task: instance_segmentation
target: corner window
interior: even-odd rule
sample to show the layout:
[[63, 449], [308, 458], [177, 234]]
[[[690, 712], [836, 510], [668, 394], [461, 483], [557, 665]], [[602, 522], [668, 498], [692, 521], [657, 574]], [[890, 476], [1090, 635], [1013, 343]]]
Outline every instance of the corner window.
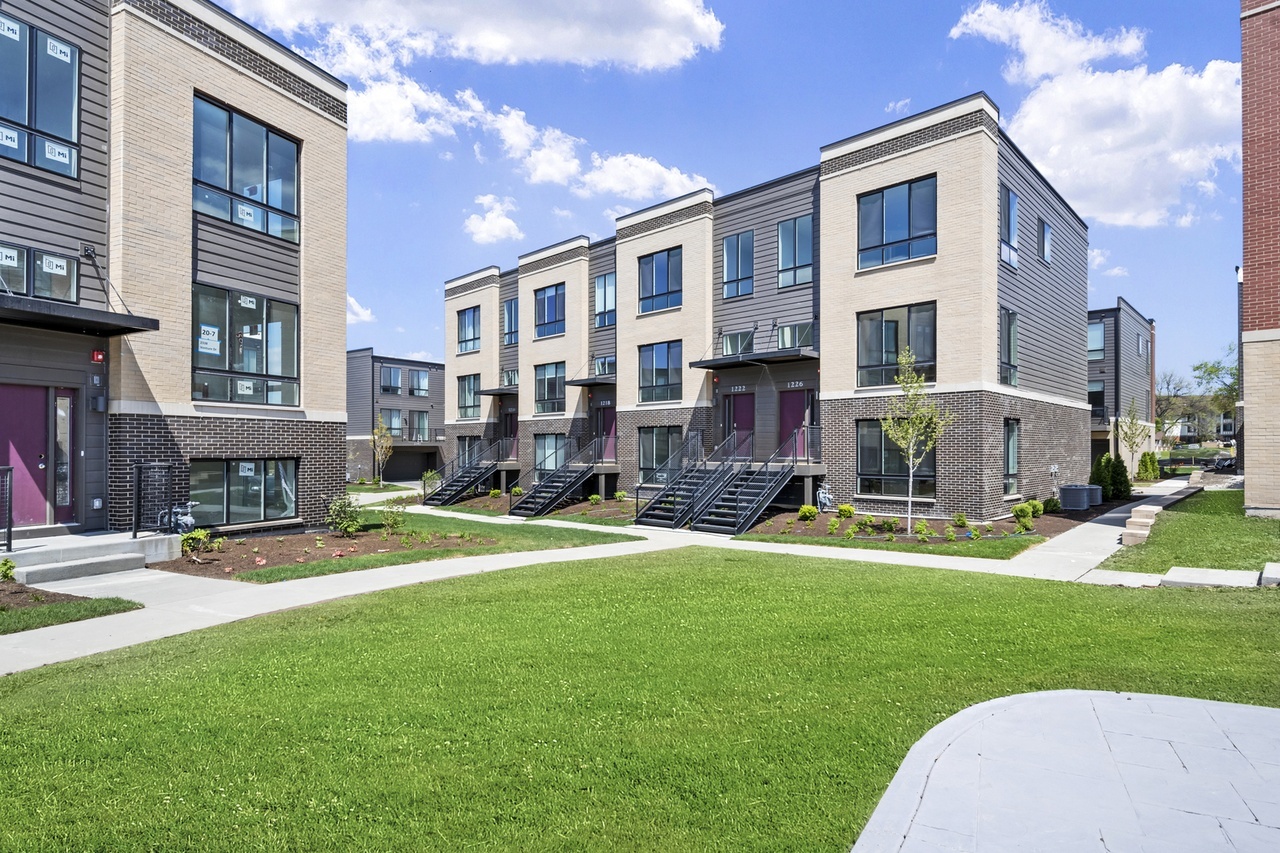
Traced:
[[812, 215], [806, 215], [779, 223], [778, 228], [778, 287], [782, 288], [800, 284], [812, 283]]
[[1007, 418], [1004, 422], [1004, 464], [1003, 495], [1009, 496], [1018, 494], [1018, 460], [1020, 421]]
[[565, 333], [565, 284], [561, 283], [534, 291], [535, 309], [535, 338], [541, 338]]
[[428, 396], [429, 390], [429, 373], [427, 370], [415, 369], [408, 370], [409, 388], [409, 394], [412, 396]]
[[780, 326], [777, 331], [777, 349], [809, 348], [813, 347], [813, 323], [808, 323]]
[[401, 370], [399, 367], [383, 366], [380, 369], [380, 389], [382, 394], [393, 395], [399, 395], [401, 392]]
[[480, 306], [475, 306], [457, 311], [457, 335], [458, 339], [457, 352], [462, 353], [480, 350]]
[[479, 397], [480, 385], [480, 374], [472, 374], [458, 377], [458, 418], [478, 418], [480, 414], [480, 401]]
[[196, 284], [193, 291], [193, 367], [192, 400], [296, 406], [300, 403], [298, 375], [299, 308], [295, 305], [268, 299], [259, 295], [224, 290]]
[[1052, 262], [1052, 229], [1051, 224], [1040, 218], [1039, 223], [1039, 255], [1042, 261], [1048, 264]]
[[[909, 470], [898, 445], [884, 434], [880, 421], [857, 421], [857, 491], [859, 495], [907, 498]], [[936, 466], [935, 451], [931, 450], [917, 468], [912, 482], [912, 497], [933, 498], [936, 494]]]
[[1000, 188], [1000, 259], [1014, 267], [1018, 265], [1018, 195], [1008, 187], [1002, 184]]
[[682, 341], [671, 341], [662, 343], [640, 346], [639, 351], [640, 370], [639, 381], [639, 402], [660, 402], [679, 401], [682, 397]]
[[932, 176], [860, 196], [858, 200], [858, 269], [866, 269], [906, 260], [934, 255], [937, 251], [937, 177]]
[[1091, 321], [1088, 327], [1088, 360], [1093, 361], [1102, 360], [1104, 357], [1104, 323], [1101, 321]]
[[567, 460], [567, 437], [562, 434], [536, 434], [534, 438], [534, 479], [539, 482], [545, 477], [564, 466]]
[[594, 360], [594, 376], [611, 376], [616, 375], [616, 356], [610, 354], [609, 356], [597, 357]]
[[231, 460], [192, 460], [190, 466], [190, 498], [197, 503], [191, 513], [199, 527], [247, 523], [293, 518], [297, 516], [297, 459], [235, 459]]
[[299, 146], [297, 142], [243, 115], [198, 97], [193, 102], [193, 210], [237, 225], [294, 243], [299, 243]]
[[403, 412], [398, 409], [380, 409], [379, 414], [379, 418], [382, 424], [388, 431], [391, 436], [395, 438], [400, 438], [403, 434]]
[[0, 156], [73, 178], [78, 176], [78, 136], [80, 61], [79, 48], [14, 19], [0, 15]]
[[[666, 483], [669, 474], [673, 473], [669, 464], [672, 456], [680, 451], [682, 444], [682, 432], [679, 426], [664, 426], [660, 427], [642, 427], [638, 429], [639, 451], [638, 456], [641, 483]], [[676, 464], [675, 471], [680, 468]]]
[[1018, 386], [1018, 328], [1019, 318], [1017, 313], [1008, 309], [1000, 308], [1000, 349], [999, 380], [1003, 385]]
[[616, 273], [609, 273], [595, 277], [594, 285], [594, 294], [595, 328], [601, 328], [616, 325]]
[[932, 302], [858, 314], [858, 387], [886, 386], [894, 384], [898, 368], [897, 359], [902, 348], [909, 345], [915, 357], [915, 369], [929, 381], [936, 381], [936, 303]]
[[518, 299], [511, 299], [503, 301], [503, 346], [518, 345], [519, 333]]
[[640, 288], [639, 313], [646, 313], [680, 306], [682, 302], [682, 249], [678, 247], [639, 258], [639, 278]]
[[727, 299], [751, 294], [753, 290], [753, 231], [747, 231], [723, 239], [722, 244], [723, 272], [723, 297]]
[[566, 407], [565, 392], [565, 362], [535, 365], [535, 413], [563, 413]]
[[754, 352], [754, 331], [743, 331], [724, 334], [722, 340], [722, 351], [725, 356]]

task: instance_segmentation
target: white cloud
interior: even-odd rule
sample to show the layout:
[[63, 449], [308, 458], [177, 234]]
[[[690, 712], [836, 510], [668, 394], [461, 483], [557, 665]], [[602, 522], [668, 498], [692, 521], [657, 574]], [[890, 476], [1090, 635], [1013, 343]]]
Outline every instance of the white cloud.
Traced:
[[559, 218], [572, 218], [574, 215], [573, 211], [554, 206], [552, 209], [552, 214]]
[[1042, 0], [1021, 0], [1006, 7], [984, 0], [966, 12], [950, 33], [955, 38], [972, 34], [1009, 47], [1013, 53], [1005, 67], [1005, 78], [1032, 88], [1007, 124], [1012, 137], [1079, 212], [1103, 224], [1145, 227], [1169, 224], [1187, 189], [1211, 196], [1216, 190], [1216, 177], [1222, 165], [1238, 168], [1240, 160], [1240, 64], [1214, 59], [1201, 70], [1174, 64], [1154, 71], [1143, 65], [1100, 72], [1092, 64], [1102, 60], [1136, 62], [1144, 53], [1144, 32], [1128, 28], [1100, 36], [1085, 30], [1079, 22], [1054, 15]]
[[475, 197], [475, 203], [485, 209], [483, 215], [475, 214], [468, 216], [464, 224], [464, 229], [477, 244], [490, 244], [506, 240], [516, 240], [523, 239], [524, 235], [517, 224], [508, 214], [517, 209], [513, 199], [509, 197], [499, 198], [491, 193]]
[[425, 89], [416, 81], [396, 72], [386, 79], [368, 81], [362, 90], [352, 91], [348, 99], [349, 136], [354, 141], [428, 142], [438, 137], [454, 137], [457, 127], [472, 124], [479, 118], [466, 99], [470, 92], [458, 93], [452, 101], [436, 91]]
[[603, 210], [603, 215], [612, 222], [621, 217], [633, 212], [633, 208], [621, 205], [617, 205]]
[[703, 51], [719, 49], [724, 26], [701, 0], [539, 0], [311, 0], [230, 0], [229, 6], [238, 15], [288, 34], [330, 26], [340, 28], [370, 27], [400, 34], [402, 41], [412, 38], [420, 55], [448, 56], [490, 64], [545, 62], [590, 66], [605, 64], [636, 70], [657, 70], [677, 67]]
[[419, 350], [405, 353], [399, 357], [406, 359], [420, 361], [437, 361], [432, 352], [424, 350]]
[[593, 153], [591, 157], [592, 169], [584, 174], [573, 190], [580, 197], [609, 194], [636, 201], [659, 197], [675, 197], [703, 187], [715, 188], [703, 176], [696, 174], [689, 175], [674, 167], [665, 167], [653, 158], [635, 154], [610, 155], [606, 157]]
[[1089, 267], [1093, 269], [1098, 269], [1104, 266], [1107, 262], [1110, 256], [1110, 251], [1096, 248], [1090, 248], [1088, 252]]
[[910, 107], [911, 97], [891, 102], [885, 107], [885, 112], [890, 114], [901, 115], [907, 113]]
[[399, 334], [404, 334], [407, 330], [402, 326], [395, 327], [395, 332]]
[[351, 325], [361, 323], [371, 323], [376, 321], [376, 318], [370, 309], [364, 307], [352, 296], [349, 293], [346, 298], [347, 302], [346, 324]]
[[1117, 267], [1110, 268], [1102, 272], [1102, 275], [1109, 277], [1129, 277], [1130, 274], [1127, 268], [1122, 266], [1115, 266]]

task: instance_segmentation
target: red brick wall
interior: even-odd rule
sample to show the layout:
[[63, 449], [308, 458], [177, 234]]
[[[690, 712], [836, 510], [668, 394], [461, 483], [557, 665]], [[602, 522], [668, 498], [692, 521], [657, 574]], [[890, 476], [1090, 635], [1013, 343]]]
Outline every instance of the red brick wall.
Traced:
[[[1242, 19], [1243, 148], [1244, 222], [1244, 285], [1242, 294], [1243, 332], [1280, 328], [1280, 11], [1279, 7]], [[1242, 12], [1268, 5], [1272, 0], [1242, 0]]]

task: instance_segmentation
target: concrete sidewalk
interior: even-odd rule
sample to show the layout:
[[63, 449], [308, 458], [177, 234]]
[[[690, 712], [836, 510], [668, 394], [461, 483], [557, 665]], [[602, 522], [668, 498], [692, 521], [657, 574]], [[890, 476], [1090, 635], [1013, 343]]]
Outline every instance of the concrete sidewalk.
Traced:
[[1280, 709], [1175, 697], [1083, 691], [1058, 691], [1005, 697], [973, 706], [940, 723], [913, 746], [854, 846], [853, 853], [993, 853], [1011, 851], [1222, 853], [1275, 853], [1280, 844]]

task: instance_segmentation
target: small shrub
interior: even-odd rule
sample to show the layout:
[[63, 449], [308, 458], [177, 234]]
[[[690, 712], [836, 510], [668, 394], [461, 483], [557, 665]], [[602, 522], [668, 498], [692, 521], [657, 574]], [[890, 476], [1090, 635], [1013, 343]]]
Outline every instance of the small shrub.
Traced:
[[13, 581], [15, 576], [16, 565], [14, 561], [8, 557], [0, 561], [0, 581]]
[[1043, 510], [1047, 513], [1056, 513], [1061, 512], [1062, 509], [1060, 500], [1056, 497], [1048, 497], [1043, 503]]
[[867, 513], [863, 518], [861, 524], [869, 533], [875, 526], [875, 520], [873, 516]]
[[788, 519], [784, 526], [784, 532], [790, 532], [793, 528], [795, 524], [796, 519]]
[[210, 549], [210, 535], [208, 530], [202, 528], [198, 528], [182, 535], [181, 540], [181, 553], [185, 555], [197, 554], [205, 552]]
[[614, 500], [620, 502], [628, 500], [628, 493], [622, 490], [614, 491], [613, 498]]
[[930, 537], [926, 534], [917, 534], [917, 540], [921, 543], [926, 545], [929, 541]]
[[838, 534], [841, 522], [838, 517], [830, 520], [828, 524], [828, 535], [836, 535]]
[[986, 523], [984, 527], [985, 532], [989, 534], [994, 532], [994, 525], [990, 523]]
[[593, 506], [599, 506], [603, 501], [603, 497], [598, 494], [591, 494], [588, 499], [589, 503]]
[[1016, 519], [1028, 519], [1032, 517], [1033, 509], [1028, 502], [1015, 504], [1011, 508], [1012, 515]]
[[947, 525], [944, 529], [944, 537], [947, 542], [954, 542], [957, 540], [955, 529], [952, 525]]
[[892, 542], [896, 541], [896, 535], [892, 532], [888, 532], [884, 539], [888, 542]]
[[958, 512], [953, 516], [952, 523], [956, 528], [967, 528], [967, 520], [966, 515], [962, 512]]
[[253, 554], [257, 554], [259, 553], [259, 549], [258, 547], [254, 547], [250, 550]]
[[399, 539], [401, 547], [405, 549], [410, 549], [414, 543], [414, 538], [410, 535], [402, 535]]
[[881, 527], [884, 532], [888, 534], [894, 534], [899, 528], [901, 520], [896, 517], [885, 518], [881, 523]]
[[802, 521], [811, 521], [818, 517], [818, 510], [816, 506], [805, 504], [800, 507], [797, 514], [797, 518]]
[[362, 485], [366, 485], [367, 483], [367, 479], [362, 476], [357, 479], [357, 484]]
[[837, 514], [839, 518], [846, 519], [851, 518], [855, 515], [855, 510], [854, 506], [847, 504], [837, 506]]
[[1042, 516], [1044, 512], [1044, 503], [1036, 499], [1030, 499], [1026, 502], [1031, 508], [1033, 518], [1037, 518]]
[[1102, 454], [1093, 463], [1088, 481], [1090, 485], [1100, 486], [1103, 502], [1112, 499], [1112, 477], [1111, 473], [1112, 457], [1108, 454]]
[[405, 510], [403, 506], [389, 506], [380, 512], [380, 519], [382, 524], [383, 532], [382, 536], [384, 540], [389, 536], [397, 534], [404, 526], [405, 522]]
[[806, 529], [814, 529], [814, 520], [806, 520], [804, 523]]
[[375, 476], [372, 481], [373, 486], [380, 488], [382, 484], [382, 480], [380, 476]]
[[772, 528], [774, 525], [774, 521], [771, 517], [762, 524], [766, 528]]
[[935, 535], [933, 530], [925, 519], [918, 519], [913, 530], [917, 535], [930, 536]]
[[969, 539], [976, 541], [982, 539], [982, 533], [978, 528], [974, 528], [969, 531]]
[[510, 490], [511, 496], [515, 497], [519, 497], [523, 495], [524, 491], [522, 487], [516, 486]]
[[1112, 497], [1116, 499], [1127, 500], [1132, 497], [1132, 484], [1123, 458], [1117, 456], [1113, 458], [1111, 466], [1112, 490]]
[[500, 498], [502, 495], [502, 490], [494, 488], [489, 491], [488, 495], [490, 499], [496, 498]]
[[[341, 536], [352, 537], [360, 530], [360, 510], [355, 501], [349, 495], [343, 494], [332, 499], [328, 506], [325, 522], [327, 527]], [[318, 547], [324, 547], [318, 543]]]
[[845, 532], [843, 538], [847, 540], [853, 540], [855, 537], [858, 530], [858, 527], [855, 525], [849, 527]]

